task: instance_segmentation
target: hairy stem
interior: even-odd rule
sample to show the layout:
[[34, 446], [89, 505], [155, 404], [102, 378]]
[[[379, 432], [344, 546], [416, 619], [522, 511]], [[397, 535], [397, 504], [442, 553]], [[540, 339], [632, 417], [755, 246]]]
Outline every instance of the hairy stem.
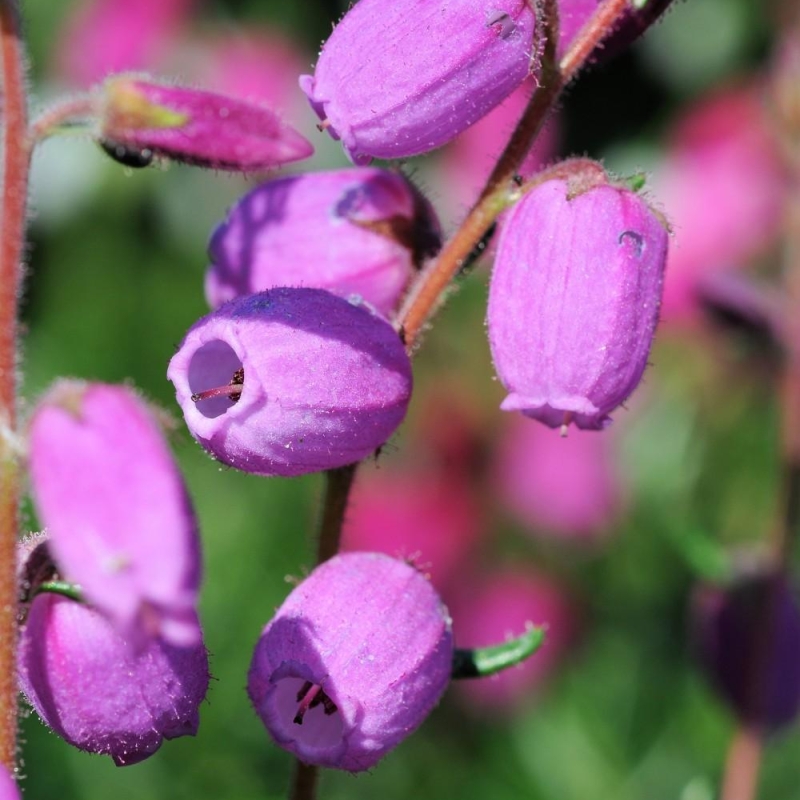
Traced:
[[421, 332], [439, 306], [446, 288], [497, 217], [507, 206], [513, 194], [513, 179], [563, 88], [577, 73], [594, 49], [605, 37], [626, 8], [628, 0], [605, 0], [579, 33], [569, 50], [556, 66], [555, 49], [557, 39], [557, 13], [555, 0], [547, 0], [545, 16], [548, 28], [539, 84], [480, 196], [460, 227], [444, 247], [439, 256], [423, 273], [398, 317], [401, 334], [409, 350], [413, 348]]
[[3, 115], [2, 122], [2, 188], [0, 198], [2, 214], [2, 236], [0, 240], [0, 761], [13, 773], [16, 759], [17, 711], [16, 662], [17, 618], [16, 546], [18, 533], [20, 484], [17, 439], [17, 355], [18, 337], [17, 306], [22, 280], [22, 261], [27, 200], [27, 184], [30, 159], [23, 59], [18, 11], [14, 0], [0, 0], [0, 58], [2, 62]]

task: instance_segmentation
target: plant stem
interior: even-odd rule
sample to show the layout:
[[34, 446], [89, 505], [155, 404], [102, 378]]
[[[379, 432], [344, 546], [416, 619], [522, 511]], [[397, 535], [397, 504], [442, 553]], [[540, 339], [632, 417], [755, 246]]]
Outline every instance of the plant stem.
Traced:
[[91, 96], [84, 95], [60, 102], [43, 113], [33, 120], [30, 127], [30, 136], [34, 144], [43, 140], [52, 135], [62, 132], [65, 127], [81, 124], [87, 124], [93, 117], [96, 112], [95, 102]]
[[319, 771], [317, 767], [313, 765], [308, 765], [296, 760], [289, 800], [313, 800], [316, 796], [316, 791], [318, 783]]
[[358, 464], [352, 464], [340, 468], [329, 470], [325, 473], [326, 479], [326, 486], [322, 514], [320, 519], [317, 550], [317, 564], [321, 564], [336, 554], [339, 549], [342, 527], [350, 491]]
[[752, 800], [755, 796], [761, 764], [762, 748], [761, 734], [756, 730], [746, 726], [741, 726], [735, 735], [731, 743], [726, 761], [720, 800]]
[[548, 30], [539, 84], [480, 196], [460, 227], [444, 247], [439, 256], [422, 274], [399, 315], [399, 328], [408, 349], [412, 350], [421, 331], [440, 305], [443, 293], [466, 259], [501, 212], [507, 207], [512, 193], [513, 179], [564, 86], [573, 78], [595, 48], [609, 32], [626, 7], [628, 0], [605, 0], [579, 33], [557, 67], [555, 61], [555, 48], [557, 40], [557, 14], [554, 1], [549, 0], [545, 14]]
[[30, 159], [23, 59], [18, 11], [15, 0], [0, 0], [0, 59], [2, 66], [3, 109], [2, 130], [2, 192], [0, 199], [2, 218], [2, 236], [0, 240], [0, 761], [13, 774], [15, 769], [17, 724], [16, 648], [17, 632], [17, 600], [16, 551], [18, 531], [20, 486], [17, 438], [17, 351], [18, 343], [17, 305], [22, 279], [22, 260], [27, 200], [27, 184]]

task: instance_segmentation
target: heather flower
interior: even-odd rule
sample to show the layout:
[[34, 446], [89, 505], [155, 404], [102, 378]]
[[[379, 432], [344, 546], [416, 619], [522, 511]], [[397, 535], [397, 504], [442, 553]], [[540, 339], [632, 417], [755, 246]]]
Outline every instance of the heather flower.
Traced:
[[295, 130], [281, 121], [276, 114], [267, 108], [224, 95], [182, 87], [166, 85], [133, 76], [118, 76], [108, 80], [103, 86], [103, 99], [99, 137], [102, 144], [112, 153], [118, 148], [122, 154], [129, 152], [159, 155], [194, 164], [238, 171], [266, 169], [308, 157], [314, 152], [311, 144]]
[[361, 302], [345, 299], [318, 288], [279, 288], [233, 300], [193, 325], [169, 365], [168, 378], [172, 381], [189, 430], [205, 449], [225, 464], [256, 474], [291, 476], [343, 466], [365, 458], [385, 443], [405, 416], [412, 383], [410, 363], [400, 339], [389, 323]]
[[630, 190], [605, 183], [578, 190], [563, 180], [551, 180], [536, 187], [522, 197], [503, 224], [491, 280], [487, 318], [489, 337], [495, 368], [509, 394], [500, 406], [504, 410], [517, 410], [552, 427], [566, 428], [573, 421], [579, 428], [600, 429], [610, 423], [609, 415], [636, 387], [644, 371], [657, 321], [667, 244], [666, 228], [641, 197]]
[[458, 697], [468, 706], [484, 714], [498, 715], [519, 710], [525, 700], [539, 692], [561, 662], [576, 634], [578, 625], [572, 603], [562, 588], [552, 579], [522, 567], [506, 567], [497, 571], [475, 576], [466, 576], [452, 602], [454, 632], [460, 647], [478, 648], [488, 646], [520, 633], [530, 624], [547, 628], [544, 644], [535, 656], [510, 669], [482, 679], [458, 682]]
[[494, 482], [498, 497], [532, 535], [550, 536], [589, 543], [609, 532], [610, 525], [620, 508], [622, 494], [619, 477], [613, 461], [610, 438], [576, 430], [566, 437], [559, 436], [553, 431], [515, 417], [507, 427], [500, 443], [494, 466]]
[[428, 580], [410, 564], [375, 553], [350, 553], [336, 556], [315, 569], [289, 596], [264, 630], [255, 649], [248, 680], [248, 692], [255, 709], [275, 742], [304, 762], [356, 772], [368, 769], [421, 724], [448, 686], [454, 650], [448, 614]]
[[206, 296], [212, 308], [236, 297], [279, 286], [308, 286], [326, 289], [342, 295], [359, 295], [384, 314], [392, 311], [423, 257], [436, 251], [440, 243], [439, 225], [432, 208], [401, 173], [378, 169], [354, 169], [289, 176], [265, 183], [248, 193], [229, 210], [226, 220], [215, 229], [208, 248], [212, 263], [206, 275]]
[[8, 771], [4, 765], [0, 765], [0, 800], [20, 800], [21, 797], [17, 783]]
[[701, 664], [712, 683], [737, 716], [747, 724], [775, 731], [791, 723], [800, 711], [800, 609], [792, 589], [783, 577], [776, 577], [767, 573], [742, 579], [728, 589], [707, 586], [698, 591], [694, 599], [693, 615], [695, 647]]
[[342, 549], [379, 551], [392, 556], [409, 558], [427, 575], [438, 590], [442, 592], [456, 574], [479, 537], [481, 530], [481, 516], [468, 484], [463, 478], [446, 474], [436, 477], [423, 471], [406, 473], [384, 471], [360, 476], [352, 494], [343, 530]]
[[499, 0], [491, 6], [481, 0], [452, 0], [433, 4], [423, 0], [362, 0], [348, 11], [323, 46], [314, 75], [301, 76], [300, 84], [327, 131], [342, 142], [347, 154], [358, 164], [368, 163], [372, 157], [399, 158], [427, 152], [449, 141], [499, 104], [537, 68], [535, 7], [526, 0]]
[[39, 402], [30, 423], [29, 464], [33, 492], [40, 519], [48, 531], [51, 550], [58, 565], [74, 582], [79, 583], [88, 600], [112, 621], [117, 630], [139, 648], [156, 635], [175, 645], [192, 645], [200, 641], [195, 612], [200, 576], [200, 550], [195, 517], [182, 479], [152, 412], [132, 390], [122, 387], [61, 380]]
[[79, 749], [94, 753], [108, 754], [118, 766], [134, 764], [152, 755], [166, 739], [195, 734], [199, 724], [198, 707], [206, 695], [209, 679], [207, 656], [196, 617], [197, 643], [187, 647], [178, 647], [159, 638], [151, 639], [140, 653], [135, 653], [108, 620], [90, 606], [55, 594], [43, 593], [33, 598], [20, 637], [18, 660], [20, 688], [41, 718], [58, 735]]

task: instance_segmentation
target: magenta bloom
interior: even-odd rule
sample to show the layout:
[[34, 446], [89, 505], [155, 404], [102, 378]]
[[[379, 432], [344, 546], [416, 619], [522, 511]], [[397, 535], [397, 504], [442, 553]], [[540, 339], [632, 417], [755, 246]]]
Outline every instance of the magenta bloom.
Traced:
[[588, 432], [573, 431], [566, 438], [542, 426], [532, 425], [520, 417], [515, 417], [505, 431], [498, 453], [494, 473], [496, 490], [503, 503], [532, 534], [589, 542], [607, 533], [621, 503], [621, 487], [612, 457], [611, 444], [607, 436], [596, 436]]
[[29, 452], [31, 482], [40, 519], [48, 530], [50, 547], [61, 570], [82, 589], [89, 601], [112, 621], [121, 634], [140, 647], [156, 635], [176, 645], [197, 644], [200, 635], [195, 612], [200, 576], [200, 550], [195, 517], [182, 479], [152, 412], [132, 390], [121, 387], [61, 380], [40, 402], [31, 419]]
[[[800, 712], [800, 608], [792, 588], [783, 577], [773, 578], [766, 573], [741, 580], [728, 590], [710, 586], [701, 587], [694, 597], [693, 618], [695, 647], [702, 666], [712, 683], [737, 716], [747, 724], [775, 731], [793, 722]], [[758, 670], [760, 681], [754, 681], [754, 670]]]
[[324, 45], [313, 76], [303, 75], [300, 85], [332, 137], [342, 140], [346, 152], [358, 164], [368, 163], [372, 157], [399, 158], [427, 152], [454, 138], [508, 96], [534, 69], [536, 15], [532, 4], [524, 0], [499, 0], [491, 5], [481, 0], [453, 0], [431, 3], [426, 0], [362, 0], [350, 8]]
[[100, 140], [108, 149], [119, 148], [169, 157], [181, 161], [222, 169], [241, 171], [266, 169], [308, 157], [313, 153], [313, 147], [303, 136], [280, 120], [274, 112], [264, 107], [223, 95], [182, 87], [165, 85], [132, 76], [110, 78], [103, 86], [103, 104]]
[[480, 535], [481, 515], [467, 482], [459, 477], [443, 476], [437, 479], [424, 472], [404, 474], [388, 473], [384, 470], [367, 475], [360, 475], [347, 511], [343, 533], [343, 549], [379, 551], [395, 557], [411, 559], [423, 573], [428, 574], [437, 590], [442, 591], [457, 572]]
[[105, 617], [90, 607], [61, 596], [45, 593], [35, 596], [22, 629], [18, 659], [20, 688], [44, 722], [69, 743], [85, 751], [109, 755], [118, 766], [134, 764], [153, 754], [165, 740], [195, 734], [199, 724], [198, 707], [205, 697], [209, 681], [208, 661], [196, 616], [197, 643], [185, 648], [177, 647], [159, 638], [151, 639], [143, 651], [136, 654]]
[[410, 363], [398, 335], [386, 321], [360, 302], [352, 302], [320, 289], [282, 288], [238, 298], [198, 321], [189, 331], [167, 370], [191, 433], [217, 460], [255, 474], [292, 476], [346, 465], [363, 459], [385, 443], [405, 416], [412, 383]]
[[248, 693], [256, 711], [275, 742], [304, 762], [356, 772], [368, 769], [419, 726], [438, 701], [449, 683], [453, 653], [449, 615], [428, 580], [409, 564], [377, 553], [351, 553], [337, 556], [319, 566], [293, 590], [263, 632], [255, 650], [248, 677]]
[[603, 184], [571, 196], [567, 181], [551, 180], [533, 189], [512, 209], [503, 226], [490, 285], [487, 320], [490, 344], [497, 373], [509, 393], [500, 407], [504, 410], [517, 410], [554, 428], [574, 422], [579, 428], [600, 429], [610, 423], [609, 413], [622, 403], [636, 387], [644, 371], [657, 322], [667, 244], [667, 231], [642, 198], [630, 190]]
[[17, 783], [8, 771], [4, 765], [0, 765], [0, 800], [20, 800], [21, 797]]
[[206, 276], [206, 297], [213, 308], [233, 298], [278, 286], [308, 286], [326, 289], [338, 294], [360, 296], [387, 315], [394, 308], [423, 257], [436, 251], [440, 243], [439, 225], [432, 208], [401, 173], [378, 169], [354, 169], [289, 176], [265, 183], [245, 195], [229, 211], [226, 220], [214, 231], [208, 249], [212, 263]]
[[455, 637], [460, 648], [486, 647], [521, 633], [529, 623], [546, 627], [546, 637], [541, 649], [535, 656], [512, 668], [483, 679], [459, 682], [458, 695], [468, 705], [481, 712], [496, 715], [511, 712], [536, 693], [561, 662], [576, 633], [578, 625], [571, 602], [563, 590], [551, 579], [522, 568], [509, 568], [464, 580], [461, 587], [470, 587], [461, 591], [453, 602], [452, 611]]

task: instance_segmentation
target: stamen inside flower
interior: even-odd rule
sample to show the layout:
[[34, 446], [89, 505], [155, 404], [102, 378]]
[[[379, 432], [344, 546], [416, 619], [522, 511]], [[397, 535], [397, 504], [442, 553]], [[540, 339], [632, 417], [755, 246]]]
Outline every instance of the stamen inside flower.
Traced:
[[189, 366], [188, 375], [189, 388], [192, 393], [191, 398], [201, 413], [208, 418], [215, 418], [225, 413], [240, 399], [244, 385], [244, 366], [231, 346], [219, 339], [205, 344], [194, 353]]
[[337, 705], [319, 684], [296, 676], [288, 676], [276, 681], [271, 700], [273, 718], [285, 739], [301, 743], [306, 747], [325, 748], [338, 745], [342, 740], [345, 725]]
[[296, 724], [302, 725], [305, 714], [307, 710], [312, 709], [322, 704], [325, 715], [329, 715], [333, 714], [338, 710], [336, 705], [333, 702], [325, 693], [319, 685], [306, 681], [297, 694], [297, 700], [299, 704], [297, 713], [292, 721]]

